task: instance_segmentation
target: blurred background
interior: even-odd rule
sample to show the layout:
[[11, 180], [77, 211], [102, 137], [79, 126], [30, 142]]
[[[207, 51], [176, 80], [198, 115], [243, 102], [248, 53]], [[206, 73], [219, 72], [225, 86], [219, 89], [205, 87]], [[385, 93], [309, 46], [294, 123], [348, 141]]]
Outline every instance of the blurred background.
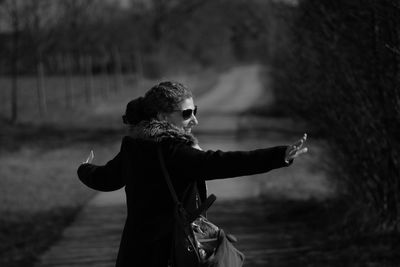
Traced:
[[[32, 266], [63, 236], [61, 232], [75, 221], [80, 211], [90, 203], [96, 193], [83, 186], [76, 177], [76, 169], [93, 148], [95, 152], [95, 164], [104, 164], [118, 152], [121, 138], [124, 134], [121, 117], [128, 101], [143, 94], [153, 85], [163, 80], [178, 80], [193, 90], [199, 110], [199, 126], [194, 131], [203, 149], [244, 150], [296, 142], [306, 131], [309, 136], [309, 153], [295, 162], [293, 166], [264, 175], [212, 182], [208, 184], [210, 192], [216, 193], [220, 202], [212, 215], [245, 241], [237, 246], [247, 254], [247, 266], [399, 266], [400, 186], [400, 2], [395, 0], [292, 0], [21, 0], [0, 0], [0, 267]], [[236, 224], [226, 211], [231, 209], [239, 218]]]

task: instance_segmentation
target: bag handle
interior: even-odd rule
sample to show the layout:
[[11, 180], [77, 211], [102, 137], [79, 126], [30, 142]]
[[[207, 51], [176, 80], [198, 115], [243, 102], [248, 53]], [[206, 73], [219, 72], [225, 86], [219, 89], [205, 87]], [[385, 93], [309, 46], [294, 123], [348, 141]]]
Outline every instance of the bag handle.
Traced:
[[213, 204], [216, 199], [216, 196], [213, 194], [207, 197], [207, 198], [197, 209], [190, 217], [189, 219], [190, 221], [194, 221], [197, 218]]

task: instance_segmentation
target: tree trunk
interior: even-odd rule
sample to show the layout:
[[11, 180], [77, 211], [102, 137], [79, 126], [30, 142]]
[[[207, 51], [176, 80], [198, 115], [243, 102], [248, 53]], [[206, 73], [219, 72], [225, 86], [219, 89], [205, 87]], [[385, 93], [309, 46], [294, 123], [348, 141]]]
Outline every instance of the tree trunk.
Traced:
[[112, 54], [114, 59], [114, 88], [115, 92], [117, 92], [121, 89], [122, 83], [122, 71], [121, 56], [117, 47], [114, 47], [113, 50]]
[[60, 56], [60, 57], [65, 80], [65, 104], [67, 109], [68, 109], [72, 108], [73, 104], [72, 93], [72, 60], [71, 55], [67, 54]]
[[114, 66], [114, 88], [115, 92], [117, 92], [121, 89], [122, 83], [122, 67], [120, 53], [118, 48], [114, 46], [113, 50]]
[[84, 60], [85, 74], [86, 72], [85, 79], [85, 89], [86, 101], [89, 105], [90, 104], [93, 102], [93, 83], [92, 64], [92, 58], [89, 54], [89, 56], [86, 56], [82, 59]]
[[18, 73], [16, 65], [17, 64], [13, 62], [12, 80], [11, 93], [11, 123], [14, 124], [17, 122], [18, 118], [18, 111], [17, 107], [18, 103]]
[[136, 50], [135, 57], [136, 69], [138, 81], [144, 80], [143, 79], [144, 76], [143, 71], [143, 60], [142, 55], [140, 50]]
[[18, 72], [19, 50], [19, 20], [16, 0], [14, 2], [12, 18], [13, 36], [12, 41], [13, 39], [12, 50], [12, 76], [11, 97], [11, 123], [14, 124], [17, 122], [18, 118]]
[[37, 82], [37, 91], [38, 101], [39, 111], [41, 116], [45, 116], [47, 113], [47, 99], [45, 86], [44, 81], [44, 70], [43, 63], [41, 57], [41, 55], [38, 56], [37, 71], [37, 78], [36, 76]]
[[103, 59], [102, 64], [102, 72], [104, 77], [102, 78], [106, 81], [102, 84], [102, 95], [104, 99], [107, 99], [108, 95], [108, 94], [110, 91], [110, 80], [108, 68], [108, 61], [107, 59]]

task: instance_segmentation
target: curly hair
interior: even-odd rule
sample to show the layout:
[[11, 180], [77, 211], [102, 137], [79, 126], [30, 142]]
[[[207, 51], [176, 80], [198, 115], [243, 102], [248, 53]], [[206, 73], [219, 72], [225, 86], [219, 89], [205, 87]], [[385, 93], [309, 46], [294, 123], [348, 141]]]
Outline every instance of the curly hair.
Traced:
[[184, 100], [193, 97], [192, 92], [186, 87], [182, 84], [177, 82], [166, 81], [154, 86], [145, 94], [144, 98], [146, 105], [148, 115], [152, 118], [156, 118], [157, 114], [161, 112], [164, 113], [169, 113], [173, 111], [178, 108], [178, 104]]
[[144, 97], [140, 97], [130, 101], [127, 105], [125, 115], [122, 116], [124, 124], [135, 125], [142, 121], [147, 120], [155, 119], [159, 113], [169, 113], [178, 108], [178, 104], [184, 100], [193, 97], [192, 92], [182, 84], [177, 82], [166, 81], [154, 86], [148, 91], [146, 93]]

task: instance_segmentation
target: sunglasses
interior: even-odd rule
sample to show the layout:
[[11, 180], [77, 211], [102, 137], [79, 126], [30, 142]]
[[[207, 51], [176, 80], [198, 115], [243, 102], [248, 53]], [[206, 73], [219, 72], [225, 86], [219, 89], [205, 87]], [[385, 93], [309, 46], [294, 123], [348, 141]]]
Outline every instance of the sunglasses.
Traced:
[[181, 113], [182, 118], [185, 120], [186, 120], [192, 117], [192, 113], [195, 117], [197, 113], [197, 107], [196, 105], [194, 109], [177, 110], [174, 111], [180, 111]]

